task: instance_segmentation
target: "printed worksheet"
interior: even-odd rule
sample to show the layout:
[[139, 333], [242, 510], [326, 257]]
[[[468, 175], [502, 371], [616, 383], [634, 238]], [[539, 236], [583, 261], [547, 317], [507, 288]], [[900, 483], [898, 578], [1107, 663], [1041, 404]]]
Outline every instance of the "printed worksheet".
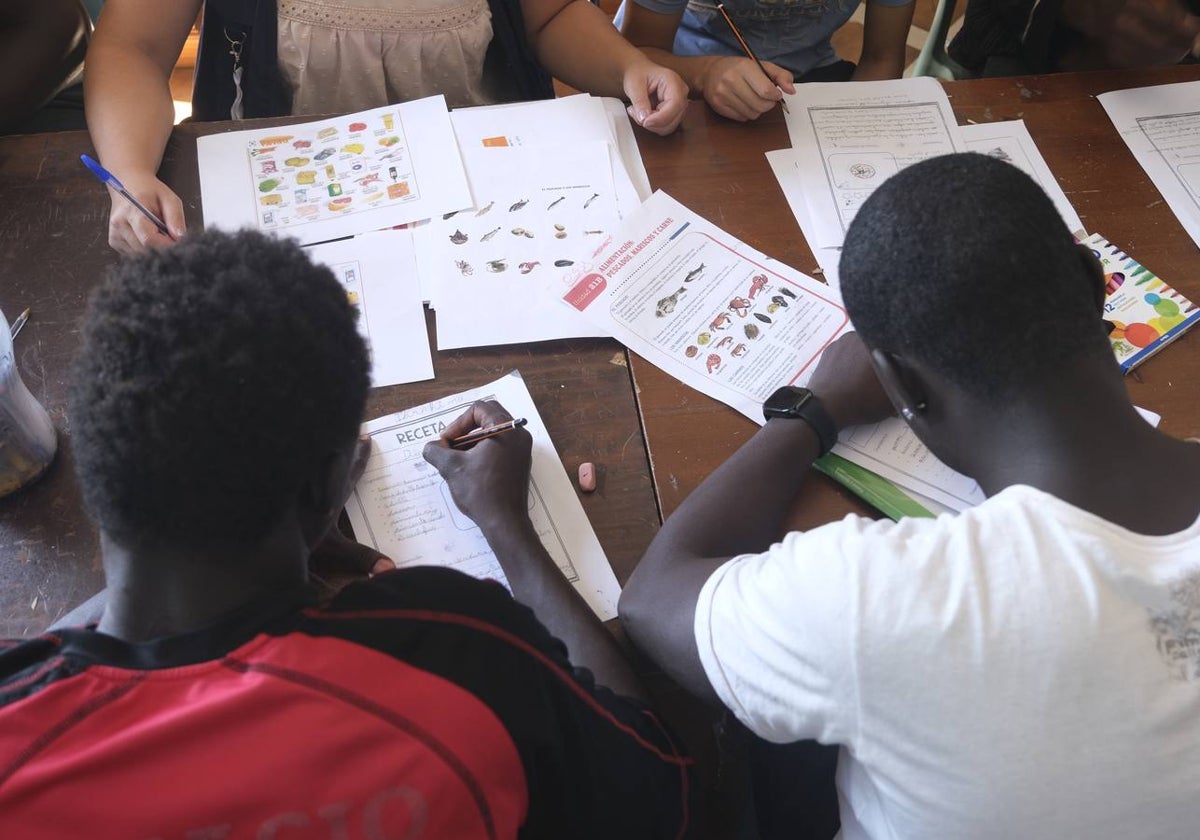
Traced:
[[358, 541], [378, 549], [402, 567], [434, 565], [456, 569], [477, 578], [494, 579], [508, 585], [499, 563], [478, 527], [458, 510], [442, 477], [422, 458], [422, 449], [478, 399], [498, 399], [514, 417], [526, 417], [533, 440], [533, 458], [528, 500], [530, 516], [545, 548], [565, 575], [601, 620], [615, 619], [620, 588], [519, 372], [515, 372], [488, 385], [372, 421], [362, 427], [372, 438], [372, 452], [365, 472], [345, 506]]
[[205, 226], [229, 229], [248, 226], [265, 232], [290, 236], [308, 244], [400, 225], [472, 205], [472, 198], [443, 96], [437, 96], [330, 119], [274, 128], [230, 132], [198, 138], [197, 149]]
[[962, 126], [960, 130], [966, 150], [988, 155], [1018, 167], [1037, 182], [1052, 200], [1072, 234], [1084, 231], [1083, 224], [1037, 147], [1022, 120], [1014, 120]]
[[1188, 82], [1105, 93], [1097, 97], [1123, 139], [1194, 241], [1200, 246], [1200, 81]]
[[367, 344], [372, 360], [372, 386], [376, 387], [432, 379], [434, 375], [410, 232], [406, 230], [387, 230], [308, 247], [307, 251], [312, 259], [328, 266], [345, 289], [349, 300], [359, 311], [358, 328]]
[[595, 141], [558, 149], [530, 146], [466, 149], [463, 154], [477, 207], [434, 220], [418, 232], [435, 256], [423, 261], [422, 287], [437, 315], [437, 348], [446, 349], [604, 335], [591, 321], [564, 306], [545, 289], [592, 255], [618, 223], [607, 143]]
[[963, 150], [961, 135], [944, 90], [932, 77], [889, 81], [810, 84], [797, 86], [797, 93], [787, 97], [789, 112], [786, 118], [792, 145], [798, 154], [800, 187], [808, 205], [814, 229], [810, 244], [816, 247], [840, 247], [848, 227], [863, 202], [883, 181], [903, 168], [924, 159]]
[[643, 357], [689, 385], [762, 422], [761, 403], [777, 388], [786, 384], [804, 384], [823, 348], [851, 327], [836, 291], [790, 268], [772, 260], [707, 222], [660, 191], [622, 223], [612, 240], [558, 292], [561, 298]]

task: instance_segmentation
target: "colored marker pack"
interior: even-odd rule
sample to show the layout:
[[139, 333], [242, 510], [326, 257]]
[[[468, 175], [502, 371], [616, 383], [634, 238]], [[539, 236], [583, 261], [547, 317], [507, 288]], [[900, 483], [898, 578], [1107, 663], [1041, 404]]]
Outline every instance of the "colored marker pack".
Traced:
[[1081, 243], [1091, 249], [1103, 266], [1106, 286], [1105, 319], [1115, 326], [1109, 337], [1122, 371], [1127, 373], [1176, 339], [1200, 320], [1200, 308], [1149, 270], [1098, 234], [1093, 234]]

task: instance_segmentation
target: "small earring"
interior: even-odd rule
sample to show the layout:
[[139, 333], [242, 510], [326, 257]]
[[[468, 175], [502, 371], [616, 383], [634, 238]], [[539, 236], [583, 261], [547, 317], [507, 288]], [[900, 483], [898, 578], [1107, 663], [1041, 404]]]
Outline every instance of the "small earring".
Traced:
[[915, 414], [912, 409], [907, 406], [901, 409], [901, 416], [906, 422], [911, 423], [915, 418]]

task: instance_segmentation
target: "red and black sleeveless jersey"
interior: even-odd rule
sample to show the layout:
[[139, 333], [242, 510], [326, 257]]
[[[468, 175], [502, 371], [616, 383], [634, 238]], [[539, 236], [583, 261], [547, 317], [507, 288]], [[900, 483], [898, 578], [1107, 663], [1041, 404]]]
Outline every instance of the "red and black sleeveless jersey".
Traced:
[[206, 631], [131, 645], [89, 629], [71, 629], [8, 645], [0, 653], [0, 838], [120, 838], [124, 840], [331, 840], [425, 838], [673, 838], [687, 834], [689, 766], [648, 708], [593, 685], [588, 672], [570, 668], [564, 646], [500, 586], [435, 567], [392, 572], [346, 588], [330, 605], [317, 609], [302, 592], [252, 603]]

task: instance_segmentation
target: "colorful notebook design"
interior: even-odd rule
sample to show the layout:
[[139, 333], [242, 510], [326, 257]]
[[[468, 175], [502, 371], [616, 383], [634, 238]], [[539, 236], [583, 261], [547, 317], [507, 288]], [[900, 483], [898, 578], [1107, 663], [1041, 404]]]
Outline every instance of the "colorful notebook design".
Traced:
[[1091, 249], [1103, 266], [1106, 285], [1105, 319], [1115, 326], [1109, 337], [1122, 370], [1125, 374], [1156, 353], [1200, 320], [1200, 308], [1139, 263], [1098, 234], [1093, 234], [1082, 243]]

